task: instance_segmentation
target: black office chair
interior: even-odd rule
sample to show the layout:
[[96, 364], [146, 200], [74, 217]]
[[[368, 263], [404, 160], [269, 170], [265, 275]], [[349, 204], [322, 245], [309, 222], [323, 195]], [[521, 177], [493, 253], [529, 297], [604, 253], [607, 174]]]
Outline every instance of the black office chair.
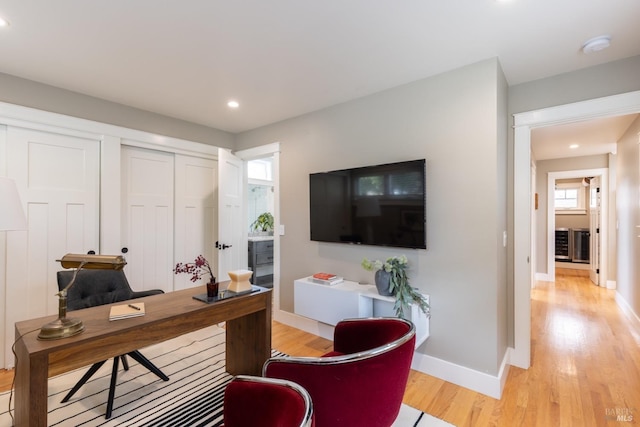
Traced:
[[[163, 293], [162, 289], [137, 292], [132, 290], [122, 270], [82, 270], [78, 273], [75, 284], [67, 291], [67, 307], [69, 311], [128, 300]], [[164, 381], [170, 380], [164, 373], [138, 351], [135, 350], [126, 354], [114, 357], [105, 418], [109, 419], [112, 413], [119, 362], [121, 360], [125, 370], [129, 369], [126, 357], [128, 355], [145, 367]], [[68, 401], [95, 373], [106, 361], [94, 363], [91, 367], [63, 399], [63, 403]], [[57, 272], [58, 286], [60, 290], [64, 289], [72, 279], [74, 271], [68, 270]]]

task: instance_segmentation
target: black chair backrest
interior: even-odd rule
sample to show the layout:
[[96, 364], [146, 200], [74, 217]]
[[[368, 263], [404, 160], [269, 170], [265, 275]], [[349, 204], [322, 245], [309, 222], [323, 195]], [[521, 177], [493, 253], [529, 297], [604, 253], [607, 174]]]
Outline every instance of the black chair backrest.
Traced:
[[[74, 310], [128, 300], [133, 298], [133, 292], [122, 270], [90, 270], [89, 269], [79, 271], [75, 283], [67, 292], [67, 310]], [[73, 275], [76, 272], [72, 270], [57, 271], [58, 290], [64, 289], [72, 279]]]

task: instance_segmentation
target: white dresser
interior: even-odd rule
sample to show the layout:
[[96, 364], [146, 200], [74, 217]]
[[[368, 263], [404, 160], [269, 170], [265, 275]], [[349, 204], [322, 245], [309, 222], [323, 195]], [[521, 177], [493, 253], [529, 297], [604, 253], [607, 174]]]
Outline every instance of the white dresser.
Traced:
[[[381, 317], [396, 317], [393, 308], [395, 301], [394, 297], [381, 296], [374, 285], [363, 285], [350, 281], [346, 281], [332, 286], [315, 283], [308, 277], [294, 281], [294, 313], [333, 326], [343, 319], [348, 318]], [[410, 307], [410, 314], [406, 317], [416, 325], [416, 347], [423, 343], [429, 336], [429, 318], [421, 311], [417, 305], [413, 304]], [[424, 296], [429, 302], [429, 295]]]

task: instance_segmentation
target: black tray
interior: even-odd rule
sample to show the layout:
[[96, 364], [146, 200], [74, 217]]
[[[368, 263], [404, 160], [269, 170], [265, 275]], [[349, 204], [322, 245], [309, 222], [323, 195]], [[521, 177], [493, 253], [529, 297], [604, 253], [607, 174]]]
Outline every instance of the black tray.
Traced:
[[224, 300], [260, 291], [262, 288], [252, 285], [252, 289], [250, 290], [240, 292], [226, 291], [219, 293], [219, 295], [215, 297], [208, 297], [206, 293], [194, 295], [192, 298], [206, 303], [213, 303]]

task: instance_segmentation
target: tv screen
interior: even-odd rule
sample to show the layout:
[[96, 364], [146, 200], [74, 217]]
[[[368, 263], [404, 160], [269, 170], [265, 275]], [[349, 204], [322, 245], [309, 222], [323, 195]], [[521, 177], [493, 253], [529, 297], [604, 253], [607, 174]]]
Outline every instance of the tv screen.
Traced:
[[426, 249], [426, 236], [425, 159], [310, 174], [310, 232], [312, 241], [370, 245]]

